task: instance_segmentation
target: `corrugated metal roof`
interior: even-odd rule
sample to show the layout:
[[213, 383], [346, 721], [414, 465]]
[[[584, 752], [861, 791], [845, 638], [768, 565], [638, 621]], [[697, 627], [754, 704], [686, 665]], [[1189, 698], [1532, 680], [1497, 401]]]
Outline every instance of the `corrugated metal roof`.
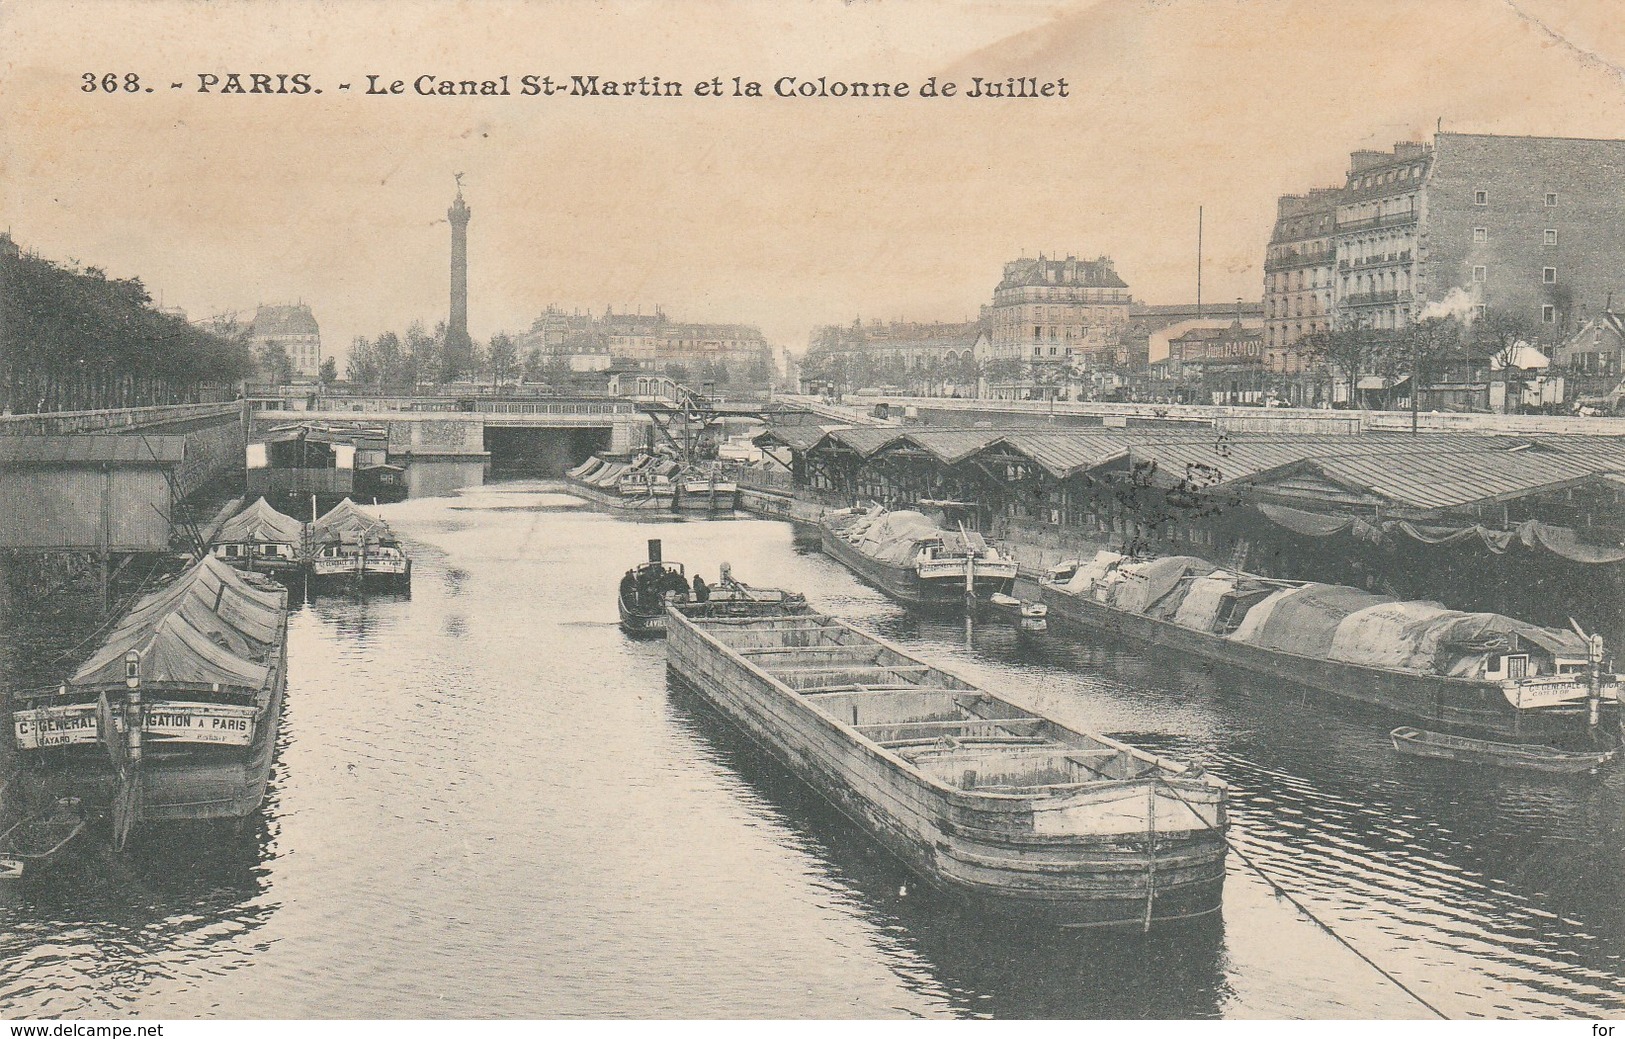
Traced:
[[1547, 454], [1492, 452], [1457, 452], [1448, 454], [1408, 456], [1400, 466], [1379, 455], [1311, 459], [1313, 466], [1330, 478], [1362, 487], [1400, 506], [1424, 510], [1450, 508], [1526, 496], [1542, 488], [1560, 485], [1602, 474], [1597, 460]]
[[914, 428], [888, 442], [881, 450], [891, 451], [914, 445], [946, 464], [955, 464], [974, 454], [1003, 435], [1001, 431], [986, 429], [961, 430], [949, 429]]
[[828, 441], [844, 446], [866, 458], [887, 443], [903, 435], [902, 431], [894, 427], [854, 427], [833, 428], [819, 443]]
[[1210, 471], [1217, 471], [1216, 482], [1225, 483], [1248, 478], [1262, 472], [1303, 460], [1314, 449], [1292, 443], [1262, 443], [1211, 438], [1201, 443], [1173, 443], [1136, 445], [1130, 448], [1129, 455], [1133, 464], [1154, 463], [1159, 474], [1172, 484], [1187, 479], [1193, 471], [1202, 472], [1204, 484]]
[[182, 463], [186, 441], [184, 435], [149, 435], [87, 434], [48, 436], [0, 436], [0, 465], [79, 465], [157, 466], [171, 467]]
[[759, 447], [776, 446], [780, 445], [788, 447], [795, 451], [804, 453], [837, 426], [805, 423], [779, 424], [775, 423], [767, 430], [752, 439], [752, 443]]
[[1085, 432], [1006, 433], [994, 446], [1004, 446], [1028, 458], [1055, 477], [1062, 478], [1073, 473], [1095, 467], [1122, 456], [1131, 442], [1125, 431], [1104, 432], [1092, 430]]

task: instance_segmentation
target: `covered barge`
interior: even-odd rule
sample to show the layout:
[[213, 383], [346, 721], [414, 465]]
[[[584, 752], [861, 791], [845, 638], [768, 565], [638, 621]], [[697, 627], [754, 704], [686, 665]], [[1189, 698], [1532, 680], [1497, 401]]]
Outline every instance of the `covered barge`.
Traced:
[[1012, 591], [1017, 572], [1017, 561], [1003, 556], [974, 531], [943, 529], [922, 513], [911, 510], [889, 511], [878, 505], [867, 508], [828, 513], [819, 523], [822, 550], [866, 581], [906, 604], [924, 607], [959, 607], [965, 605], [968, 593], [980, 602]]
[[139, 823], [245, 819], [261, 806], [269, 776], [287, 680], [287, 589], [271, 579], [239, 572], [213, 556], [203, 558], [165, 588], [141, 599], [88, 661], [61, 687], [12, 694], [12, 737], [20, 765], [45, 798], [77, 798], [90, 814], [112, 818], [117, 844]]
[[[1601, 667], [1600, 650], [1571, 632], [1545, 628], [1496, 614], [1451, 611], [1436, 603], [1404, 602], [1345, 586], [1270, 580], [1218, 566], [1192, 555], [1137, 561], [1103, 551], [1088, 563], [1054, 567], [1040, 589], [1052, 616], [1065, 625], [1173, 649], [1337, 698], [1376, 705], [1446, 731], [1590, 745], [1591, 735], [1613, 731], [1619, 708], [1619, 680]], [[1594, 684], [1590, 672], [1594, 653], [1600, 671]]]

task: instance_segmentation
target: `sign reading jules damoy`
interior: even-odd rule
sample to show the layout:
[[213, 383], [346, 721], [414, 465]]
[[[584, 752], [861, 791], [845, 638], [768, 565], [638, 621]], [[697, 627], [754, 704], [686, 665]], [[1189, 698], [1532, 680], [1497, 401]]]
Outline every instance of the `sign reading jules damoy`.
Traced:
[[[142, 730], [147, 735], [194, 743], [245, 746], [252, 742], [256, 708], [247, 706], [186, 702], [157, 701], [146, 706]], [[13, 715], [15, 742], [18, 749], [28, 750], [99, 742], [99, 731], [96, 703], [18, 710]]]

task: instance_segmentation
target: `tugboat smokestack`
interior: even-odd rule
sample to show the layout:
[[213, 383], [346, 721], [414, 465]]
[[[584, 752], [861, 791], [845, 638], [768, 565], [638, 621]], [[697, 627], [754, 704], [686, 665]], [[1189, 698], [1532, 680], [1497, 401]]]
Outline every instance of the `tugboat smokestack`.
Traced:
[[648, 551], [648, 561], [654, 563], [662, 562], [662, 544], [660, 539], [649, 539], [647, 543]]

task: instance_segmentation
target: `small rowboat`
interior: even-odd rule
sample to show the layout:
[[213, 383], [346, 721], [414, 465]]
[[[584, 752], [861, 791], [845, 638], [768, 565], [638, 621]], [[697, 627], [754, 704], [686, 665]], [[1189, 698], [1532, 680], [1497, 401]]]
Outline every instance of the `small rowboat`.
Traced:
[[1405, 755], [1563, 774], [1593, 773], [1616, 759], [1621, 751], [1618, 747], [1601, 751], [1570, 751], [1539, 744], [1506, 743], [1421, 730], [1406, 725], [1392, 730], [1391, 739], [1396, 751]]
[[17, 823], [0, 835], [0, 879], [19, 879], [39, 873], [56, 861], [84, 831], [86, 822], [79, 800], [75, 798], [62, 798], [46, 809]]
[[1019, 633], [1041, 633], [1047, 631], [1047, 621], [1048, 607], [1043, 603], [1028, 601], [1000, 592], [996, 592], [988, 598], [988, 607], [992, 613], [1005, 619], [1014, 625]]

